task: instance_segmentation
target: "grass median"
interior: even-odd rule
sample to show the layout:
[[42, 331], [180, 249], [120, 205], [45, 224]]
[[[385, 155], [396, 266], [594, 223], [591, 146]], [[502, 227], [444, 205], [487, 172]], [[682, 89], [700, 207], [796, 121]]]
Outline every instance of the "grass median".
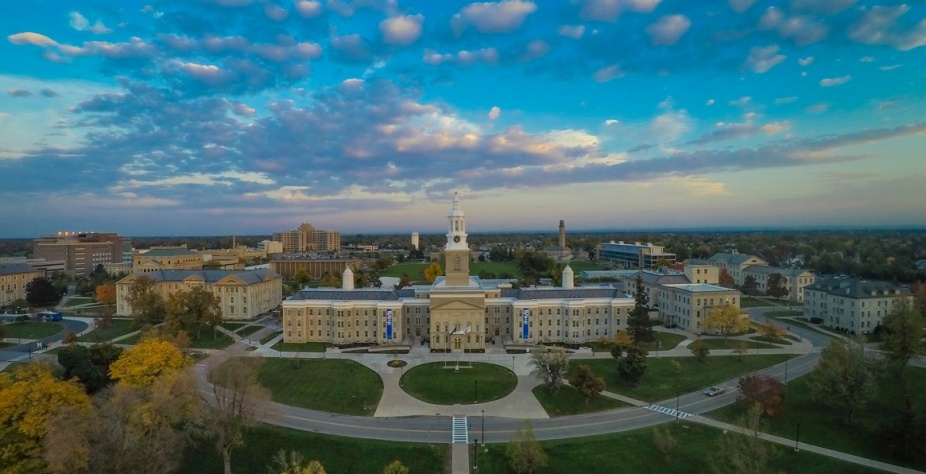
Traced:
[[629, 405], [621, 401], [601, 395], [592, 398], [588, 400], [575, 388], [571, 386], [562, 386], [555, 394], [551, 394], [543, 384], [534, 388], [532, 392], [550, 417], [556, 417], [583, 414], [628, 407]]
[[[615, 359], [582, 360], [581, 363], [589, 366], [595, 375], [603, 377], [606, 385], [605, 390], [648, 402], [654, 402], [675, 397], [677, 392], [686, 393], [702, 390], [713, 385], [777, 364], [794, 357], [794, 355], [748, 355], [741, 357], [725, 356], [707, 357], [704, 362], [698, 362], [695, 357], [647, 358], [647, 372], [637, 385], [632, 387], [618, 381]], [[570, 364], [569, 377], [573, 375], [579, 363], [574, 362]]]

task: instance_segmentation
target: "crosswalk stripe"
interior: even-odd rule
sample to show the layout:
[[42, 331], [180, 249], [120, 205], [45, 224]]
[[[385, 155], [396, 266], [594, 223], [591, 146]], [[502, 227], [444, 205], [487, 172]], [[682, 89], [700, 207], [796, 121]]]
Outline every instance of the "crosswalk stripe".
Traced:
[[650, 405], [645, 407], [647, 409], [665, 414], [672, 417], [685, 418], [692, 416], [692, 414], [661, 406], [657, 405]]
[[465, 417], [452, 417], [452, 443], [462, 442], [468, 444], [468, 425]]

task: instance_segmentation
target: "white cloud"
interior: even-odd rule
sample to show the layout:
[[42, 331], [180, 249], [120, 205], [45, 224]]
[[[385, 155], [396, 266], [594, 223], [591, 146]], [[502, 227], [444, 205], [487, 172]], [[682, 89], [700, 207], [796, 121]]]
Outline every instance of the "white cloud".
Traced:
[[410, 44], [417, 40], [422, 34], [422, 24], [424, 20], [424, 16], [420, 14], [415, 15], [399, 16], [383, 20], [379, 25], [379, 29], [383, 37], [384, 42], [392, 45], [401, 46], [405, 46]]
[[29, 32], [23, 32], [10, 35], [7, 37], [9, 42], [16, 45], [24, 45], [49, 46], [54, 46], [59, 44], [57, 42], [46, 36], [37, 33]]
[[793, 103], [797, 101], [799, 97], [795, 96], [790, 96], [788, 97], [776, 98], [773, 102], [774, 105], [781, 105]]
[[757, 0], [728, 0], [729, 5], [732, 10], [737, 13], [742, 13], [749, 9], [755, 2]]
[[321, 2], [315, 1], [307, 1], [303, 0], [295, 3], [295, 7], [297, 12], [304, 18], [313, 18], [319, 16], [322, 12], [322, 7]]
[[828, 29], [826, 25], [808, 16], [794, 16], [788, 17], [782, 9], [773, 6], [768, 8], [760, 19], [758, 27], [764, 30], [776, 30], [781, 38], [790, 39], [798, 46], [805, 46], [819, 41], [825, 38], [828, 33]]
[[877, 45], [887, 45], [899, 50], [905, 51], [926, 45], [926, 20], [920, 20], [913, 28], [902, 28], [897, 26], [897, 21], [909, 11], [911, 7], [904, 4], [893, 6], [875, 6], [865, 11], [860, 20], [849, 27], [848, 34], [849, 38], [859, 43]]
[[870, 63], [874, 61], [874, 58], [871, 56], [867, 56], [860, 58], [860, 62], [866, 63]]
[[830, 87], [842, 85], [848, 82], [852, 79], [850, 75], [843, 75], [845, 76], [830, 78], [824, 78], [819, 82], [820, 86], [825, 87]]
[[707, 177], [699, 176], [688, 176], [690, 177], [668, 178], [668, 180], [686, 190], [691, 194], [699, 197], [722, 196], [730, 195], [726, 188], [725, 183], [710, 181]]
[[229, 184], [231, 180], [240, 182], [267, 185], [272, 185], [277, 183], [265, 173], [255, 172], [228, 171], [219, 173], [192, 173], [184, 175], [179, 175], [147, 181], [139, 180], [130, 180], [121, 184], [118, 189], [161, 186], [198, 185], [214, 186], [215, 185], [225, 185]]
[[505, 33], [514, 31], [521, 27], [527, 16], [533, 13], [537, 8], [536, 4], [531, 1], [513, 0], [496, 3], [492, 2], [480, 2], [468, 4], [451, 18], [451, 26], [458, 37], [468, 26], [472, 26], [481, 33]]
[[434, 65], [439, 65], [447, 63], [452, 63], [464, 66], [472, 65], [476, 63], [493, 64], [497, 63], [499, 58], [497, 50], [493, 48], [485, 48], [473, 51], [461, 50], [455, 54], [451, 53], [439, 53], [435, 50], [425, 49], [422, 60], [425, 64]]
[[660, 17], [657, 21], [647, 26], [646, 31], [650, 37], [650, 41], [653, 46], [662, 45], [675, 45], [681, 37], [687, 32], [691, 25], [691, 21], [684, 15], [677, 14], [675, 15], [668, 15]]
[[682, 111], [672, 111], [660, 115], [654, 118], [650, 123], [648, 127], [649, 131], [653, 138], [661, 143], [668, 143], [676, 140], [684, 133], [690, 129], [690, 120], [686, 112]]
[[619, 121], [615, 119], [608, 119], [604, 121], [605, 126], [606, 125], [615, 125], [619, 123]]
[[661, 0], [585, 0], [581, 1], [580, 16], [583, 20], [611, 22], [615, 22], [622, 12], [626, 10], [642, 13], [651, 13], [661, 2]]
[[517, 58], [518, 61], [527, 62], [535, 60], [547, 54], [550, 49], [550, 45], [545, 41], [538, 38], [527, 43], [519, 54]]
[[496, 120], [499, 116], [501, 111], [499, 107], [497, 106], [493, 106], [490, 110], [488, 114], [488, 118], [491, 120]]
[[891, 65], [881, 66], [878, 68], [882, 71], [888, 71], [901, 67], [901, 65], [899, 64], [894, 64], [896, 65]]
[[623, 73], [618, 65], [608, 65], [610, 66], [605, 66], [599, 69], [594, 73], [593, 77], [595, 81], [600, 83], [607, 82], [620, 77], [623, 76]]
[[812, 56], [808, 56], [808, 57], [800, 59], [797, 60], [798, 64], [805, 67], [811, 65], [814, 61], [814, 57]]
[[568, 37], [574, 39], [579, 39], [583, 37], [585, 30], [585, 26], [580, 24], [578, 25], [561, 25], [558, 29], [558, 34], [561, 36]]
[[288, 17], [289, 13], [287, 10], [277, 5], [271, 3], [267, 3], [264, 8], [265, 14], [267, 17], [273, 21], [279, 22], [284, 20]]
[[745, 64], [752, 71], [758, 73], [764, 73], [785, 60], [788, 56], [778, 54], [780, 47], [776, 45], [771, 45], [763, 47], [753, 47], [750, 51]]
[[761, 130], [768, 135], [774, 135], [787, 130], [791, 129], [791, 123], [787, 121], [778, 121], [774, 122], [770, 122], [762, 125]]
[[101, 20], [99, 20], [91, 26], [89, 20], [77, 11], [71, 11], [69, 14], [70, 20], [69, 24], [74, 29], [78, 31], [88, 31], [97, 34], [103, 34], [112, 32], [112, 30], [106, 27]]
[[741, 97], [730, 101], [729, 104], [730, 105], [739, 107], [743, 107], [749, 105], [753, 99], [749, 96], [743, 96]]
[[705, 104], [707, 106], [711, 106], [715, 104], [715, 100], [711, 98], [712, 99], [708, 99]]

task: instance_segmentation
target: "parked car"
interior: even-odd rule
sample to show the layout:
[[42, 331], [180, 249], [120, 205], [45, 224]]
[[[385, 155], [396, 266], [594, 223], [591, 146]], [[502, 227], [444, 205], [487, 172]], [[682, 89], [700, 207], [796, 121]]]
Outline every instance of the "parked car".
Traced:
[[722, 387], [711, 387], [704, 391], [704, 394], [707, 396], [712, 397], [725, 393], [726, 390]]

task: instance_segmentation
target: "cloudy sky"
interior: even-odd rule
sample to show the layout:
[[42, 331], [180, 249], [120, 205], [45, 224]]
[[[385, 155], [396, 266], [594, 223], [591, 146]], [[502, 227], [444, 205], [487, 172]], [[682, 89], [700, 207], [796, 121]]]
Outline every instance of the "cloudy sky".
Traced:
[[926, 211], [926, 4], [859, 0], [721, 1], [649, 0], [588, 0], [484, 2], [380, 0], [226, 0], [161, 2], [34, 0], [8, 3], [0, 22], [0, 223], [0, 237], [27, 237], [59, 231], [116, 231], [125, 235], [262, 234], [294, 228], [301, 222], [349, 233], [436, 231], [444, 229], [453, 191], [462, 193], [471, 231], [555, 229], [562, 218], [570, 229], [609, 229], [784, 226], [790, 227], [924, 225]]

